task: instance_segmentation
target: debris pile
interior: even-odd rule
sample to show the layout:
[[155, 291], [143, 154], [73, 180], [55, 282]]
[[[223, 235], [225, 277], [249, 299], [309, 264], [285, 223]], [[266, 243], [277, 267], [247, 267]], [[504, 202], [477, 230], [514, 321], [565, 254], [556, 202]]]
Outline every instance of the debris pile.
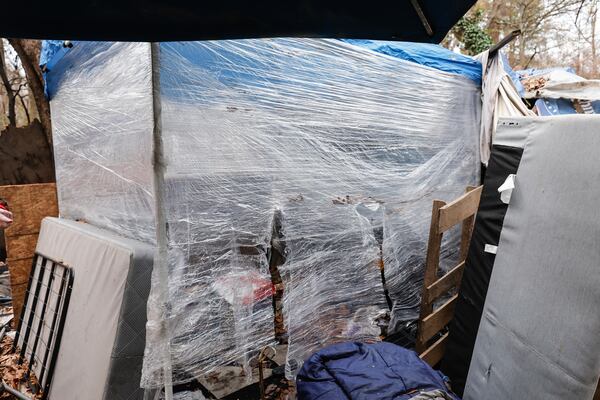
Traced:
[[544, 87], [548, 81], [548, 79], [544, 76], [534, 76], [526, 78], [525, 78], [521, 80], [521, 82], [527, 92], [535, 92]]
[[[21, 392], [32, 399], [41, 399], [43, 395], [41, 391], [37, 391], [37, 395], [33, 393], [32, 389], [39, 387], [36, 377], [31, 373], [28, 374], [28, 365], [26, 360], [19, 364], [19, 356], [18, 352], [13, 352], [13, 343], [15, 331], [12, 330], [3, 335], [0, 345], [0, 374], [4, 384]], [[12, 307], [0, 307], [0, 316], [12, 315]], [[13, 395], [5, 391], [0, 390], [0, 399], [15, 399]], [[7, 324], [6, 326], [8, 330], [11, 326]]]

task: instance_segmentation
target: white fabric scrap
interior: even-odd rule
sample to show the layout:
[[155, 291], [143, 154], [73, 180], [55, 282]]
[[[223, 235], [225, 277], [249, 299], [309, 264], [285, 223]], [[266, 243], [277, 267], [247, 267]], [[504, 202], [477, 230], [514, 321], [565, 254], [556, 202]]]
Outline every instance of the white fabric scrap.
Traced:
[[489, 244], [485, 244], [484, 250], [486, 253], [495, 254], [497, 253], [497, 249], [498, 247], [494, 245]]
[[497, 189], [500, 194], [501, 201], [505, 204], [509, 204], [513, 190], [515, 187], [515, 182], [516, 174], [509, 174], [503, 184]]
[[489, 60], [488, 55], [488, 50], [474, 57], [482, 63], [482, 108], [480, 138], [480, 152], [481, 162], [487, 166], [496, 129], [499, 117], [526, 116], [536, 116], [533, 112], [527, 108], [521, 99], [515, 86], [511, 79], [504, 69], [503, 63], [501, 58], [498, 54]]

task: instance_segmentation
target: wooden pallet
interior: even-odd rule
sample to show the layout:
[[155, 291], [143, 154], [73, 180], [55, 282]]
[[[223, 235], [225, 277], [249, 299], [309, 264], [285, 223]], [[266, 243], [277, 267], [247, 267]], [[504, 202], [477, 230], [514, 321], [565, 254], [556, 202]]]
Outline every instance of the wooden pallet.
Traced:
[[4, 231], [7, 255], [7, 262], [10, 274], [14, 319], [13, 324], [17, 324], [21, 314], [21, 310], [30, 273], [36, 245], [42, 219], [48, 216], [58, 216], [58, 207], [55, 183], [0, 186], [0, 198], [6, 200], [13, 215], [13, 224]]
[[[483, 186], [477, 187], [468, 187], [466, 193], [459, 198], [449, 203], [435, 199], [433, 205], [422, 295], [418, 332], [416, 340], [416, 349], [421, 358], [433, 366], [437, 365], [444, 354], [448, 333], [439, 334], [453, 318], [454, 310], [458, 296], [456, 293], [434, 311], [434, 302], [454, 288], [458, 289], [461, 281], [473, 228]], [[458, 224], [462, 224], [459, 260], [458, 264], [443, 276], [438, 278], [440, 254], [443, 234]], [[440, 336], [433, 344], [429, 342], [436, 336]]]

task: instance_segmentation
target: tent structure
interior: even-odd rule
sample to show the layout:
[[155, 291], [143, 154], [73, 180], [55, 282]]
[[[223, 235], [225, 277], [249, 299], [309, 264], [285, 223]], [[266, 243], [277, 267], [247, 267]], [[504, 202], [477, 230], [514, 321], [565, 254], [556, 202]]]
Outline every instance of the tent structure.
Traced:
[[[390, 332], [401, 331], [417, 317], [431, 198], [453, 198], [479, 179], [478, 141], [481, 91], [473, 78], [474, 64], [453, 54], [458, 69], [465, 65], [465, 74], [451, 73], [342, 41], [317, 39], [259, 39], [251, 40], [151, 44], [141, 43], [78, 42], [51, 67], [47, 79], [53, 117], [55, 153], [61, 217], [81, 220], [154, 246], [158, 250], [150, 296], [142, 386], [152, 388], [187, 382], [216, 371], [224, 365], [248, 366], [248, 359], [263, 347], [278, 343], [274, 330], [274, 279], [279, 274], [283, 287], [282, 312], [287, 338], [286, 374], [293, 379], [304, 359], [326, 344], [349, 340], [378, 340], [382, 315], [391, 314]], [[445, 252], [442, 257], [451, 264], [452, 252]]]
[[[464, 280], [456, 305], [461, 314], [450, 327], [448, 353], [441, 366], [462, 380], [466, 400], [529, 397], [591, 399], [600, 376], [600, 358], [591, 349], [596, 349], [598, 287], [595, 186], [586, 184], [589, 171], [594, 171], [597, 118], [518, 118], [496, 124], [501, 113], [529, 115], [500, 60], [481, 57], [486, 75], [477, 74], [479, 63], [431, 46], [369, 41], [370, 36], [438, 42], [465, 4], [413, 0], [388, 9], [373, 27], [370, 13], [345, 2], [343, 10], [361, 15], [361, 23], [345, 12], [332, 17], [334, 8], [296, 3], [281, 21], [282, 4], [240, 6], [227, 15], [220, 7], [159, 5], [145, 8], [121, 2], [118, 16], [110, 6], [97, 11], [95, 5], [73, 4], [71, 24], [60, 24], [63, 12], [49, 11], [52, 25], [41, 25], [49, 38], [144, 40], [234, 38], [278, 35], [329, 36], [361, 39], [264, 39], [158, 43], [78, 42], [69, 50], [59, 47], [59, 57], [49, 57], [47, 81], [53, 116], [61, 218], [82, 221], [106, 231], [82, 229], [75, 222], [46, 221], [63, 248], [76, 241], [65, 239], [65, 232], [82, 231], [111, 252], [120, 253], [120, 284], [126, 285], [130, 270], [148, 276], [149, 254], [154, 253], [145, 333], [140, 328], [144, 313], [109, 313], [111, 333], [104, 336], [103, 379], [90, 398], [138, 397], [158, 388], [171, 400], [174, 386], [230, 374], [249, 383], [255, 378], [251, 360], [273, 345], [285, 349], [278, 368], [293, 380], [307, 357], [325, 346], [346, 341], [377, 341], [382, 333], [412, 335], [419, 304], [431, 200], [453, 198], [479, 179], [480, 160], [489, 167]], [[129, 334], [121, 322], [135, 320], [131, 367], [141, 387], [122, 380], [125, 368], [116, 367], [128, 354], [120, 351]], [[86, 285], [105, 288], [116, 299], [129, 299], [126, 286], [96, 285], [88, 278]], [[64, 366], [82, 355], [73, 347], [57, 357]], [[398, 24], [380, 23], [399, 15], [408, 18], [397, 36]], [[455, 253], [442, 251], [441, 265], [454, 265]], [[60, 258], [49, 245], [48, 227], [40, 249]], [[68, 399], [69, 376], [55, 390]], [[86, 298], [76, 278], [71, 287], [78, 298]], [[18, 37], [20, 31], [9, 23], [1, 28]], [[143, 262], [127, 262], [143, 248]], [[100, 30], [100, 23], [113, 23], [114, 30]], [[126, 308], [139, 308], [140, 299], [134, 298]], [[68, 248], [80, 260], [90, 255]], [[449, 232], [445, 244], [452, 244], [458, 237]], [[128, 251], [119, 244], [134, 239]]]

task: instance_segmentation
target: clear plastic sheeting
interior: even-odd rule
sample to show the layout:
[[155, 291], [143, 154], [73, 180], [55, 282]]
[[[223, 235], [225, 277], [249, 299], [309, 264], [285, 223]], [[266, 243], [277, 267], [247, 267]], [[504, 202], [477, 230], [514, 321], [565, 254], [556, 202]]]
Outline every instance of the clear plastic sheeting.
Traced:
[[151, 243], [155, 242], [153, 221], [152, 152], [151, 136], [153, 123], [150, 48], [148, 44], [138, 43], [121, 43], [92, 42], [73, 47], [55, 67], [55, 73], [47, 75], [48, 90], [51, 95], [54, 152], [61, 217], [83, 220], [129, 237]]
[[[263, 39], [161, 44], [160, 65], [161, 124], [166, 156], [165, 195], [169, 242], [169, 299], [167, 311], [169, 338], [161, 334], [157, 299], [158, 285], [155, 278], [149, 306], [146, 352], [142, 383], [146, 388], [162, 385], [163, 349], [170, 349], [174, 383], [183, 383], [227, 365], [247, 366], [247, 360], [267, 345], [275, 344], [272, 273], [276, 269], [284, 283], [283, 313], [289, 344], [286, 372], [290, 378], [312, 352], [330, 343], [347, 340], [378, 341], [384, 313], [388, 312], [382, 279], [382, 266], [393, 306], [392, 327], [417, 316], [432, 198], [452, 199], [463, 193], [466, 186], [476, 182], [479, 172], [478, 138], [480, 114], [480, 90], [472, 81], [335, 40], [307, 39]], [[97, 83], [96, 109], [88, 116], [75, 92], [89, 83], [84, 71], [72, 75], [68, 87], [59, 87], [52, 101], [52, 111], [77, 110], [76, 119], [63, 113], [56, 128], [61, 207], [70, 216], [77, 214], [91, 223], [106, 224], [128, 236], [153, 235], [152, 219], [147, 219], [147, 192], [126, 192], [136, 175], [113, 168], [115, 160], [142, 166], [151, 177], [150, 148], [152, 129], [150, 97], [147, 110], [137, 103], [125, 104], [120, 118], [113, 115], [114, 104], [98, 97], [121, 80], [115, 75]], [[99, 135], [97, 146], [145, 127], [144, 133], [90, 161], [95, 146], [66, 152], [73, 138], [63, 132], [77, 132], [84, 137]], [[105, 46], [100, 58], [122, 65], [123, 77], [149, 70], [150, 57], [142, 54], [135, 60], [115, 50], [122, 45]], [[107, 166], [115, 181], [79, 179], [98, 166]], [[85, 197], [79, 188], [88, 185], [102, 200]], [[119, 205], [118, 212], [97, 211], [103, 203]], [[283, 253], [284, 261], [274, 266], [273, 250]], [[139, 121], [132, 126], [119, 123], [126, 117]], [[55, 68], [77, 53], [75, 47]], [[67, 99], [61, 92], [67, 90], [75, 94]], [[128, 218], [120, 218], [126, 204]], [[83, 49], [99, 45], [78, 44]]]
[[286, 247], [286, 262], [283, 267], [285, 287], [284, 298], [284, 308], [289, 337], [286, 371], [288, 377], [292, 379], [302, 366], [304, 360], [315, 351], [328, 344], [349, 340], [366, 341], [378, 340], [381, 331], [376, 322], [386, 308], [380, 269], [380, 250], [372, 228], [367, 217], [361, 215], [358, 209], [363, 204], [333, 204], [331, 200], [318, 193], [304, 193], [301, 200], [294, 200], [284, 210], [283, 230]]
[[[161, 382], [161, 348], [169, 340], [174, 382], [186, 382], [219, 366], [235, 363], [247, 367], [250, 354], [275, 343], [273, 322], [272, 287], [267, 255], [272, 221], [268, 219], [268, 190], [261, 195], [261, 185], [266, 183], [262, 178], [225, 175], [220, 177], [189, 174], [184, 178], [168, 177], [166, 198], [169, 227], [169, 306], [168, 327], [173, 337], [165, 338], [153, 334], [161, 321], [149, 320], [147, 349], [145, 363], [145, 377], [154, 376], [144, 385], [153, 386]], [[208, 156], [206, 149], [201, 150], [191, 142], [193, 133], [200, 140], [212, 132], [167, 130], [170, 125], [168, 113], [163, 113], [165, 138], [168, 132], [175, 133], [167, 148], [171, 151], [178, 141], [190, 141], [189, 152], [185, 157]], [[149, 306], [152, 311], [160, 309], [155, 297], [158, 291], [155, 281]], [[197, 171], [205, 171], [211, 161], [208, 157], [202, 164], [197, 164]], [[175, 165], [176, 159], [169, 159], [169, 165]]]

